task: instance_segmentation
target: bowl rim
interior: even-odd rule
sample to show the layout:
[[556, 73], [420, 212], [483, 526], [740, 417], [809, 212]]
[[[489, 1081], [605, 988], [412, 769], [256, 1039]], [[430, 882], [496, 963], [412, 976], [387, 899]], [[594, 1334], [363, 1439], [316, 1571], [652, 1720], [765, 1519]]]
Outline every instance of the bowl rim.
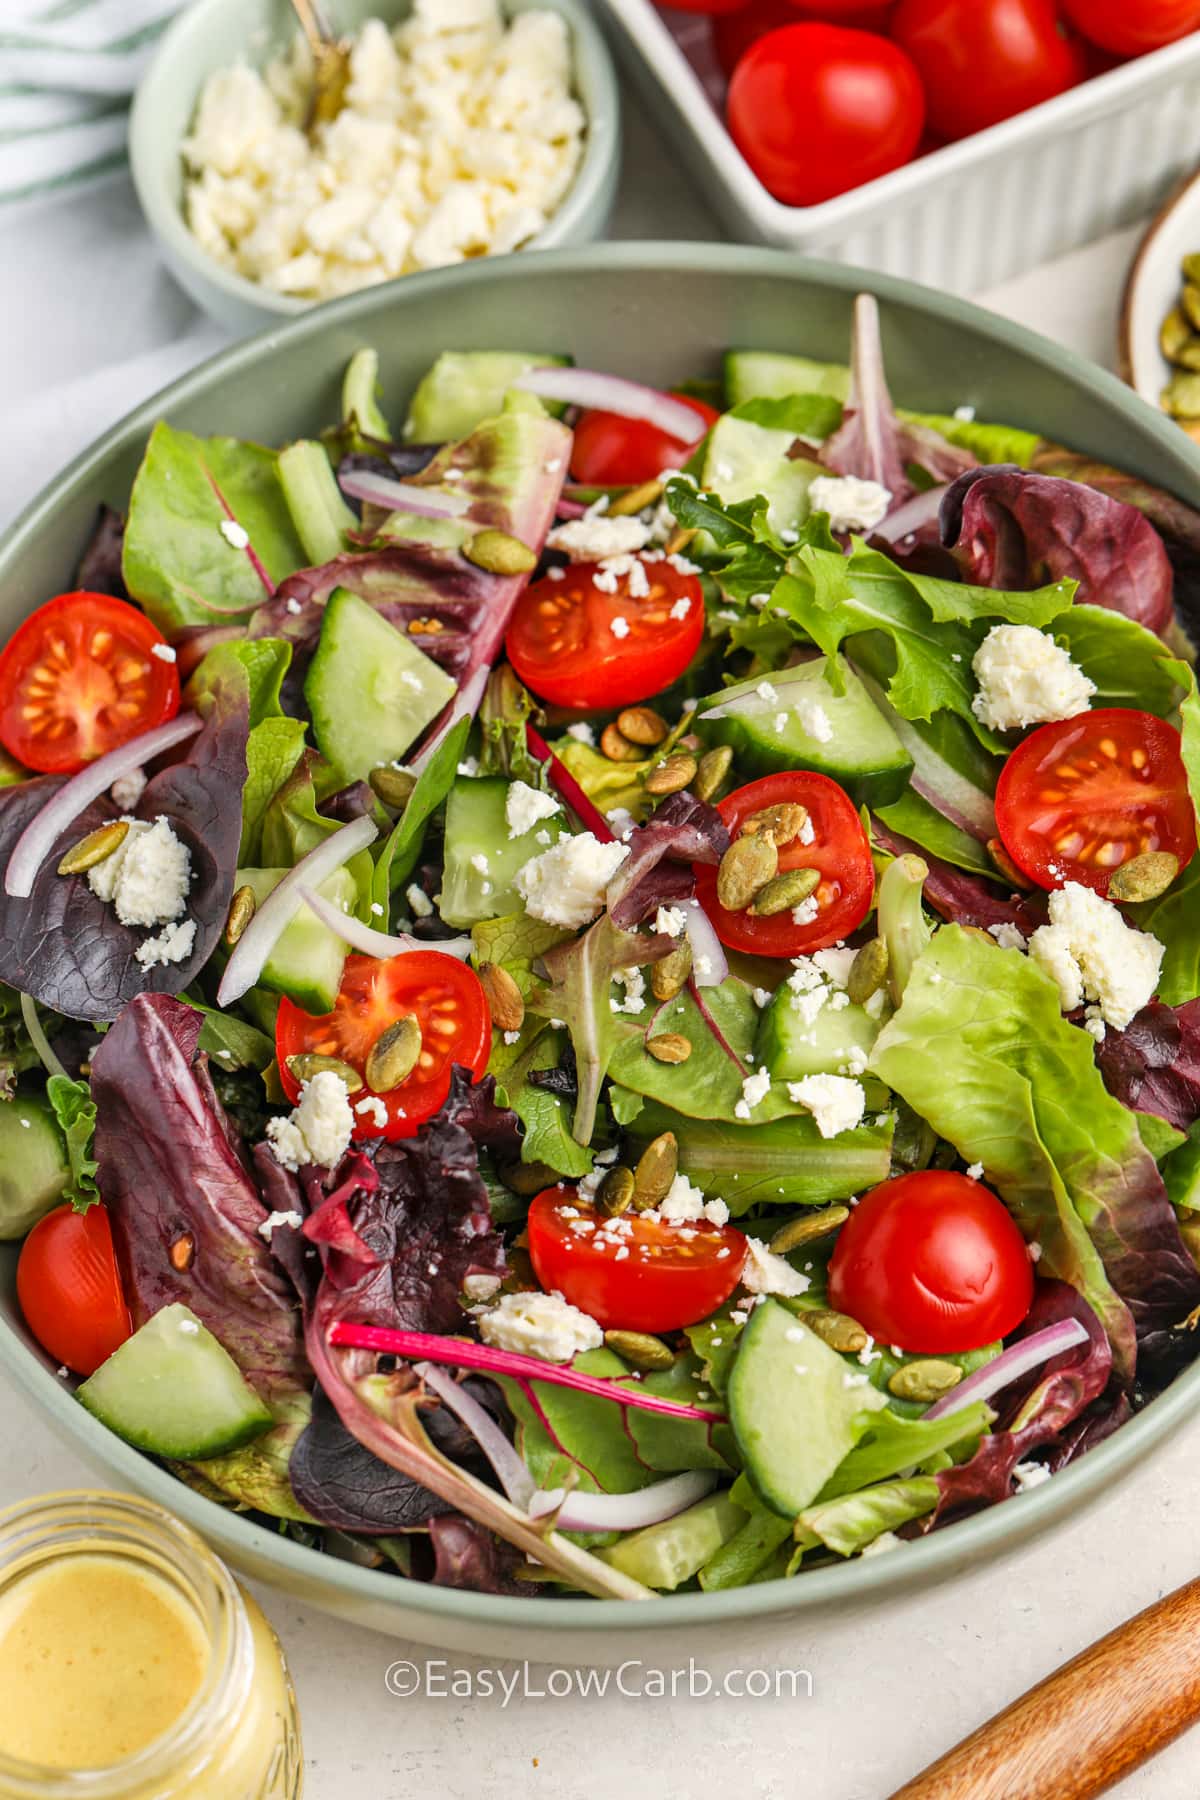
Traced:
[[[161, 153], [155, 143], [156, 124], [165, 107], [158, 92], [177, 63], [186, 63], [194, 41], [206, 34], [209, 15], [233, 10], [232, 0], [193, 0], [169, 24], [136, 88], [130, 112], [128, 140], [130, 173], [146, 223], [167, 252], [232, 299], [267, 316], [288, 319], [305, 315], [323, 302], [282, 294], [221, 265], [197, 242], [161, 179]], [[555, 246], [606, 209], [620, 153], [621, 94], [612, 53], [585, 0], [529, 0], [563, 16], [570, 30], [573, 87], [587, 119], [582, 158], [571, 186], [541, 232], [512, 255]], [[355, 292], [371, 292], [411, 278], [403, 275]], [[190, 113], [174, 141], [177, 156], [191, 119]], [[245, 42], [230, 50], [231, 61], [248, 52]], [[585, 87], [591, 90], [590, 103], [579, 91]], [[473, 260], [493, 263], [495, 256]]]
[[[206, 1499], [119, 1439], [84, 1410], [12, 1323], [0, 1317], [0, 1365], [46, 1413], [49, 1424], [84, 1455], [176, 1513], [235, 1562], [252, 1558], [280, 1585], [309, 1592], [332, 1588], [343, 1605], [398, 1606], [401, 1616], [443, 1626], [463, 1623], [548, 1633], [554, 1637], [728, 1624], [885, 1600], [917, 1587], [927, 1588], [983, 1558], [1006, 1554], [1094, 1500], [1200, 1408], [1200, 1360], [1181, 1372], [1164, 1392], [1082, 1459], [1027, 1493], [905, 1546], [903, 1553], [847, 1562], [795, 1577], [716, 1592], [656, 1596], [653, 1605], [608, 1606], [593, 1599], [501, 1596], [438, 1587], [326, 1557]], [[722, 276], [805, 280], [851, 296], [860, 291], [958, 327], [1092, 391], [1134, 432], [1156, 441], [1182, 478], [1196, 479], [1196, 461], [1186, 436], [1115, 377], [1080, 355], [1003, 316], [902, 278], [771, 248], [714, 243], [637, 241], [540, 252], [405, 277], [405, 304], [436, 303], [438, 295], [456, 286], [535, 281], [539, 273]], [[19, 551], [20, 541], [52, 526], [64, 488], [85, 480], [121, 451], [138, 445], [158, 417], [205, 394], [211, 382], [250, 369], [280, 345], [302, 343], [397, 303], [389, 284], [312, 307], [300, 316], [226, 348], [130, 411], [79, 455], [25, 507], [0, 537], [0, 563]]]

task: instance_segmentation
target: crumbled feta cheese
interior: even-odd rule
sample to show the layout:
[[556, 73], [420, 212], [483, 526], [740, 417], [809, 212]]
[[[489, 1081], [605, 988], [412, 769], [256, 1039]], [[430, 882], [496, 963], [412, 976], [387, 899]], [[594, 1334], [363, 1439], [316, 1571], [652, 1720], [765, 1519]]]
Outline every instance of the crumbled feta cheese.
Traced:
[[141, 967], [147, 971], [155, 967], [185, 963], [194, 950], [198, 926], [194, 920], [188, 919], [167, 926], [157, 934], [144, 940], [135, 952], [135, 959]]
[[687, 618], [691, 610], [692, 603], [691, 598], [685, 595], [673, 603], [670, 609], [669, 616], [676, 620], [683, 620]]
[[301, 1087], [299, 1103], [287, 1118], [273, 1118], [267, 1124], [267, 1135], [280, 1166], [293, 1171], [308, 1164], [331, 1168], [340, 1162], [350, 1144], [355, 1119], [345, 1082], [332, 1070], [321, 1070]]
[[235, 520], [226, 518], [220, 521], [219, 530], [229, 546], [237, 550], [245, 550], [250, 545], [250, 537], [245, 528]]
[[740, 1119], [748, 1120], [753, 1109], [758, 1106], [770, 1091], [771, 1078], [768, 1070], [761, 1069], [745, 1077], [742, 1084], [742, 1098], [735, 1105], [735, 1116]]
[[1032, 1463], [1018, 1463], [1013, 1470], [1013, 1476], [1019, 1492], [1029, 1491], [1051, 1478], [1052, 1472], [1048, 1466], [1042, 1463], [1030, 1462]]
[[510, 839], [520, 837], [560, 810], [560, 804], [556, 798], [533, 787], [521, 780], [515, 780], [508, 787], [505, 804], [505, 813]]
[[982, 1178], [984, 1171], [983, 1166], [981, 1162], [975, 1162], [968, 1166], [966, 1173], [969, 1179], [977, 1181]]
[[620, 640], [629, 635], [630, 627], [626, 618], [622, 615], [618, 615], [611, 620], [610, 628], [613, 635]]
[[458, 763], [456, 772], [461, 776], [472, 778], [478, 776], [480, 771], [479, 760], [473, 756], [469, 756]]
[[761, 1010], [766, 1008], [770, 1003], [773, 997], [771, 991], [763, 988], [754, 988], [752, 996], [757, 1007]]
[[794, 1269], [783, 1257], [773, 1254], [763, 1242], [754, 1236], [746, 1235], [747, 1252], [741, 1275], [741, 1285], [751, 1293], [795, 1297], [804, 1294], [811, 1286], [810, 1278]]
[[486, 853], [478, 852], [470, 856], [470, 866], [478, 873], [485, 876], [489, 873], [490, 869], [489, 859]]
[[129, 821], [129, 831], [115, 851], [87, 873], [90, 887], [99, 898], [112, 904], [122, 925], [146, 927], [174, 922], [182, 914], [191, 882], [190, 850], [175, 834], [168, 820], [162, 815], [152, 825], [144, 821]]
[[303, 1214], [293, 1209], [284, 1211], [274, 1210], [258, 1227], [259, 1234], [269, 1244], [275, 1229], [281, 1227], [289, 1227], [298, 1230], [303, 1224]]
[[956, 407], [953, 415], [956, 420], [969, 423], [974, 421], [977, 415], [976, 408], [973, 404], [964, 403]]
[[599, 1347], [603, 1342], [603, 1331], [597, 1321], [566, 1301], [559, 1292], [535, 1292], [508, 1293], [479, 1318], [480, 1335], [485, 1342], [506, 1351], [537, 1356], [549, 1362], [565, 1363], [581, 1352]]
[[151, 654], [157, 659], [168, 664], [174, 664], [177, 660], [177, 653], [175, 649], [166, 643], [155, 643], [151, 648]]
[[1049, 633], [1027, 625], [999, 624], [991, 629], [973, 657], [972, 668], [980, 687], [972, 702], [972, 710], [981, 722], [997, 730], [1012, 730], [1044, 722], [1069, 719], [1087, 711], [1096, 688]]
[[111, 785], [110, 794], [113, 803], [124, 813], [130, 813], [140, 800], [147, 786], [147, 778], [143, 770], [136, 769], [119, 778]]
[[428, 897], [417, 883], [413, 881], [406, 889], [406, 900], [414, 918], [422, 918], [429, 917], [433, 911], [433, 906]]
[[626, 990], [624, 1000], [612, 1000], [612, 1011], [636, 1014], [641, 1012], [645, 994], [646, 983], [642, 970], [636, 966], [615, 971], [613, 979]]
[[388, 1123], [388, 1109], [386, 1103], [378, 1096], [368, 1095], [354, 1104], [353, 1111], [357, 1116], [369, 1119], [377, 1131], [383, 1131]]
[[672, 937], [679, 937], [686, 928], [687, 916], [681, 907], [659, 906], [651, 928], [653, 932]]
[[519, 1030], [506, 1030], [502, 1033], [503, 1041], [507, 1046], [511, 1047], [520, 1041], [521, 1033]]
[[[598, 565], [591, 584], [597, 591], [609, 594], [616, 594], [623, 580], [626, 585], [627, 598], [647, 598], [652, 590], [645, 562], [641, 557], [634, 555], [622, 555], [607, 558]], [[623, 637], [626, 632], [620, 631], [616, 634]], [[612, 629], [617, 630], [615, 621]]]
[[865, 1108], [865, 1094], [860, 1082], [852, 1078], [828, 1074], [816, 1074], [787, 1084], [787, 1091], [793, 1103], [806, 1107], [812, 1113], [822, 1138], [832, 1138], [861, 1124]]
[[851, 970], [857, 955], [855, 950], [842, 947], [832, 947], [813, 952], [810, 961], [834, 987], [843, 990], [847, 989]]
[[464, 1276], [462, 1291], [464, 1297], [474, 1304], [483, 1304], [493, 1299], [502, 1285], [502, 1276], [490, 1273], [477, 1273]]
[[603, 562], [611, 558], [631, 555], [645, 548], [650, 540], [650, 528], [635, 516], [608, 517], [589, 512], [582, 517], [569, 520], [554, 527], [546, 538], [548, 547], [566, 554], [572, 562]]
[[605, 815], [612, 830], [624, 843], [628, 843], [636, 826], [636, 821], [630, 811], [620, 805], [605, 809]]
[[1002, 921], [987, 928], [999, 946], [1003, 948], [1024, 951], [1026, 947], [1026, 940], [1024, 935], [1016, 925], [1006, 921]]
[[808, 925], [816, 920], [819, 910], [819, 903], [814, 893], [792, 908], [792, 916], [794, 923], [801, 926]]
[[602, 911], [606, 886], [629, 853], [625, 844], [602, 844], [592, 832], [564, 838], [523, 866], [514, 881], [531, 918], [573, 929], [589, 923]]
[[684, 1173], [678, 1172], [674, 1178], [670, 1189], [654, 1211], [654, 1215], [669, 1224], [683, 1226], [695, 1221], [705, 1221], [719, 1226], [727, 1223], [729, 1218], [728, 1206], [720, 1199], [706, 1200], [702, 1190], [690, 1182]]
[[590, 747], [594, 747], [596, 742], [594, 730], [591, 725], [586, 722], [580, 721], [567, 726], [565, 734], [577, 741]]
[[892, 498], [890, 491], [878, 483], [851, 476], [819, 476], [810, 483], [808, 496], [811, 511], [829, 513], [833, 532], [859, 532], [872, 529], [886, 517]]
[[1120, 1030], [1154, 997], [1165, 948], [1153, 935], [1129, 927], [1116, 907], [1079, 883], [1070, 882], [1050, 894], [1048, 904], [1050, 923], [1037, 929], [1030, 940], [1028, 953], [1058, 985], [1062, 1010], [1071, 1012], [1087, 1001], [1096, 1004], [1099, 1019]]

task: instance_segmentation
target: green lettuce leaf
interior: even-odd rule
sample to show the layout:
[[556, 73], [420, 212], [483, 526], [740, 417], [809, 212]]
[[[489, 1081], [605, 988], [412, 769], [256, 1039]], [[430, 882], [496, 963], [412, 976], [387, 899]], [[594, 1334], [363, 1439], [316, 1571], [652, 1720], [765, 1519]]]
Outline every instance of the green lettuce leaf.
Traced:
[[250, 728], [247, 744], [247, 777], [242, 796], [243, 828], [238, 863], [251, 867], [261, 863], [263, 818], [272, 799], [294, 770], [304, 749], [306, 723], [284, 714], [280, 691], [292, 657], [292, 644], [280, 639], [264, 638], [219, 644], [205, 656], [189, 682], [185, 697], [187, 703], [204, 713], [210, 695], [215, 695], [227, 680], [245, 678], [249, 696]]
[[387, 919], [390, 915], [391, 896], [410, 876], [420, 856], [429, 819], [446, 798], [454, 781], [470, 730], [470, 719], [462, 719], [446, 735], [422, 771], [397, 823], [385, 841], [376, 861], [371, 894], [372, 903], [384, 909], [374, 917]]
[[1190, 677], [1190, 670], [1170, 658], [1161, 639], [1140, 624], [1115, 611], [1091, 605], [1077, 605], [1053, 620], [1048, 628], [1098, 689], [1091, 704], [1095, 707], [1130, 707], [1169, 719], [1180, 704], [1189, 681], [1180, 679], [1181, 670]]
[[933, 1476], [920, 1476], [905, 1480], [892, 1481], [814, 1505], [801, 1513], [795, 1525], [800, 1553], [819, 1544], [845, 1557], [859, 1553], [881, 1535], [934, 1510], [940, 1497], [937, 1482]]
[[812, 393], [770, 397], [762, 396], [748, 400], [731, 409], [731, 416], [772, 430], [786, 430], [820, 443], [834, 433], [842, 423], [844, 409], [841, 400], [832, 395]]
[[64, 1075], [50, 1075], [46, 1085], [47, 1095], [65, 1139], [68, 1156], [69, 1173], [62, 1197], [69, 1201], [76, 1212], [84, 1212], [101, 1198], [95, 1177], [99, 1166], [92, 1154], [97, 1109], [87, 1084]]
[[981, 842], [956, 826], [913, 789], [909, 787], [898, 801], [889, 806], [876, 809], [878, 817], [892, 830], [942, 861], [998, 884], [1008, 893], [1010, 885], [992, 862]]
[[984, 1401], [975, 1402], [954, 1413], [934, 1419], [903, 1417], [890, 1408], [872, 1415], [867, 1431], [842, 1462], [821, 1493], [820, 1501], [831, 1500], [892, 1477], [907, 1469], [917, 1469], [941, 1452], [956, 1452], [955, 1460], [963, 1460], [974, 1450], [996, 1416]]
[[[565, 1097], [529, 1082], [530, 1073], [555, 1067], [560, 1061], [563, 1033], [549, 1029], [540, 1021], [535, 1025], [533, 1039], [515, 1061], [497, 1074], [497, 1104], [510, 1106], [524, 1124], [521, 1155], [522, 1161], [544, 1163], [560, 1175], [574, 1180], [588, 1173], [593, 1165], [592, 1149], [575, 1141], [571, 1134], [571, 1109]], [[495, 1056], [488, 1069], [495, 1074]]]
[[713, 1591], [747, 1585], [771, 1559], [775, 1552], [792, 1538], [793, 1522], [782, 1517], [760, 1500], [745, 1473], [739, 1475], [730, 1490], [730, 1499], [749, 1515], [744, 1525], [720, 1547], [699, 1572], [699, 1584], [704, 1591]]
[[1196, 855], [1162, 898], [1128, 909], [1139, 929], [1151, 933], [1166, 947], [1156, 997], [1169, 1006], [1182, 1004], [1200, 995], [1200, 855]]

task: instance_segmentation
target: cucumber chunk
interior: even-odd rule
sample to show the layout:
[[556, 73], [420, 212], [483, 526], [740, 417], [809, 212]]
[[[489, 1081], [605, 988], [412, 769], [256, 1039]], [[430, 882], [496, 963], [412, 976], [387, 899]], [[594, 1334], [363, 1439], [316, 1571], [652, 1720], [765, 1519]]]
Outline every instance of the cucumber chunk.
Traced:
[[851, 1003], [835, 1010], [827, 1002], [809, 1023], [795, 1004], [797, 997], [785, 985], [779, 989], [761, 1017], [756, 1046], [756, 1066], [768, 1069], [773, 1079], [798, 1080], [812, 1074], [840, 1072], [868, 1058], [880, 1029], [879, 1021], [871, 1018], [862, 1006]]
[[453, 679], [360, 596], [335, 588], [325, 607], [320, 639], [305, 681], [305, 696], [312, 714], [316, 743], [324, 756], [351, 781], [364, 778], [375, 766], [401, 757], [458, 691]]
[[[420, 443], [441, 443], [466, 437], [477, 425], [502, 411], [506, 394], [517, 377], [534, 367], [567, 365], [571, 358], [532, 351], [445, 351], [437, 359], [415, 390], [404, 432], [405, 439]], [[557, 414], [563, 410], [561, 406], [545, 402], [546, 410]]]
[[814, 1500], [868, 1426], [870, 1414], [886, 1408], [887, 1397], [872, 1386], [864, 1373], [829, 1347], [794, 1314], [772, 1299], [756, 1307], [742, 1332], [729, 1381], [727, 1399], [730, 1421], [750, 1479], [763, 1500], [783, 1517], [794, 1517]]
[[447, 798], [444, 867], [439, 911], [446, 924], [463, 930], [483, 921], [523, 910], [523, 902], [514, 884], [519, 871], [565, 833], [565, 820], [561, 812], [539, 822], [533, 829], [511, 838], [505, 808], [510, 783], [503, 777], [459, 777]]
[[724, 367], [727, 402], [731, 408], [753, 398], [781, 398], [796, 394], [823, 394], [844, 402], [848, 399], [850, 388], [850, 371], [846, 365], [820, 363], [801, 356], [778, 353], [731, 351], [726, 354]]
[[120, 1346], [78, 1390], [76, 1396], [90, 1413], [133, 1446], [156, 1456], [186, 1461], [230, 1453], [272, 1428], [272, 1415], [221, 1344], [183, 1303], [176, 1303], [162, 1309]]
[[774, 429], [726, 414], [717, 421], [708, 437], [701, 484], [717, 492], [726, 505], [761, 495], [768, 501], [768, 521], [776, 532], [798, 528], [810, 513], [808, 491], [813, 479], [828, 473], [819, 463], [803, 459], [789, 460], [788, 451], [796, 440], [794, 431]]
[[695, 1575], [746, 1522], [747, 1514], [730, 1499], [727, 1490], [711, 1494], [673, 1518], [628, 1534], [619, 1543], [594, 1553], [611, 1566], [654, 1589], [670, 1592]]
[[42, 1098], [17, 1094], [12, 1100], [0, 1101], [0, 1240], [22, 1239], [61, 1198], [70, 1171], [64, 1143], [51, 1106]]
[[[277, 941], [259, 979], [259, 986], [289, 997], [305, 1011], [318, 1016], [330, 1012], [336, 1000], [348, 949], [346, 944], [305, 906], [301, 907]], [[316, 891], [343, 910], [356, 904], [358, 887], [347, 869], [340, 869], [320, 884]], [[236, 876], [237, 885], [251, 887], [257, 903], [261, 904], [289, 871], [277, 868], [261, 869], [240, 869]]]
[[[822, 658], [772, 675], [768, 681], [753, 679], [716, 693], [700, 703], [694, 727], [707, 746], [726, 743], [733, 748], [743, 778], [796, 769], [811, 769], [829, 776], [843, 786], [857, 804], [874, 808], [895, 801], [906, 788], [913, 765], [910, 755], [843, 658], [837, 661], [846, 685], [843, 694], [836, 694], [825, 678], [826, 659]], [[823, 740], [806, 727], [819, 706], [832, 734]]]

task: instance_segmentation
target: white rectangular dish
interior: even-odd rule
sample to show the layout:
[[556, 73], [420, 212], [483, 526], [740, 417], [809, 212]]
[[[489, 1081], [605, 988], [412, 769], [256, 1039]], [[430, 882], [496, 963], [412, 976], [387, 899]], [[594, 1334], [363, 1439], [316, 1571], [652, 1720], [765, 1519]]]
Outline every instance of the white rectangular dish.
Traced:
[[680, 147], [690, 173], [735, 238], [796, 249], [901, 275], [953, 293], [976, 293], [1148, 214], [1174, 182], [1200, 162], [1200, 33], [1088, 81], [1063, 96], [958, 143], [939, 149], [872, 183], [811, 208], [789, 207], [773, 199], [751, 171], [727, 132], [720, 111], [721, 76], [705, 58], [704, 20], [688, 14], [664, 15], [651, 0], [596, 0], [626, 66], [647, 105]]

